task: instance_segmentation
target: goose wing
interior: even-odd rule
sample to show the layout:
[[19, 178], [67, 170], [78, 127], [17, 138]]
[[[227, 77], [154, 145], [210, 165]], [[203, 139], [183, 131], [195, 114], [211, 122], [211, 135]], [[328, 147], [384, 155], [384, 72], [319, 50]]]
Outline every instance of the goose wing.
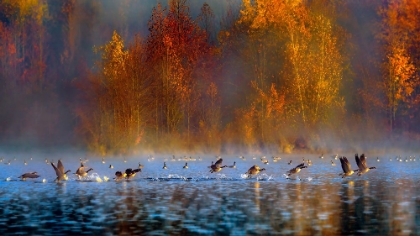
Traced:
[[58, 160], [57, 168], [63, 173], [65, 172], [64, 167], [61, 161], [62, 160]]
[[362, 167], [366, 169], [367, 167], [365, 154], [362, 154], [360, 157], [360, 159], [361, 165], [364, 166]]
[[304, 167], [305, 163], [302, 163], [298, 165], [293, 169], [296, 169]]
[[359, 169], [359, 170], [363, 169], [363, 166], [361, 161], [357, 153], [355, 156], [356, 163]]
[[253, 166], [244, 174], [254, 174], [257, 169], [255, 164], [254, 166]]
[[351, 165], [346, 157], [340, 157], [340, 160], [342, 168], [344, 173], [347, 173], [351, 171]]
[[61, 178], [59, 177], [63, 175], [63, 172], [54, 165], [55, 164], [51, 162], [51, 164], [53, 167], [55, 171], [58, 178]]
[[217, 160], [215, 164], [213, 164], [217, 167], [220, 167], [222, 165], [223, 159], [222, 158], [218, 160]]

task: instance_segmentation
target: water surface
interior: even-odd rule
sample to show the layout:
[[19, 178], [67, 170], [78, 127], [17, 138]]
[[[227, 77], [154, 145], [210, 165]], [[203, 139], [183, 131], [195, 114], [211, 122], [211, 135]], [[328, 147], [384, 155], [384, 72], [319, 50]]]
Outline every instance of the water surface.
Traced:
[[[289, 180], [283, 175], [302, 160], [302, 156], [287, 155], [275, 164], [269, 155], [270, 164], [264, 165], [258, 158], [246, 157], [246, 161], [234, 156], [223, 156], [224, 164], [231, 165], [236, 161], [236, 168], [225, 168], [221, 172], [210, 174], [208, 166], [217, 158], [208, 156], [195, 161], [171, 161], [171, 156], [155, 156], [153, 160], [143, 157], [130, 157], [124, 163], [123, 158], [107, 158], [104, 165], [99, 158], [90, 158], [86, 165], [94, 169], [86, 179], [80, 181], [72, 174], [66, 182], [54, 183], [55, 173], [52, 167], [44, 162], [45, 156], [29, 160], [26, 156], [10, 157], [11, 165], [0, 164], [0, 235], [79, 235], [83, 234], [112, 235], [350, 235], [420, 235], [420, 181], [419, 160], [411, 160], [396, 161], [394, 155], [380, 157], [380, 162], [376, 162], [376, 157], [368, 157], [368, 165], [378, 167], [359, 177], [355, 175], [344, 179], [338, 175], [341, 171], [340, 162], [326, 155], [324, 159], [308, 155], [304, 156], [314, 164]], [[137, 168], [139, 162], [144, 165], [143, 171], [131, 180], [115, 182], [112, 178], [116, 170], [123, 171], [127, 168]], [[79, 165], [79, 157], [63, 156], [62, 160], [66, 169], [76, 170]], [[247, 178], [243, 174], [255, 163], [267, 170], [255, 177]], [[41, 175], [40, 179], [21, 181], [17, 177], [22, 173], [36, 171]], [[169, 170], [161, 169], [165, 158]], [[350, 160], [354, 170], [356, 165], [352, 156]], [[189, 169], [183, 169], [184, 163], [188, 162]], [[27, 158], [27, 166], [22, 162]], [[289, 160], [293, 160], [292, 165], [288, 165]], [[115, 169], [108, 168], [111, 163]], [[332, 167], [331, 160], [337, 165]], [[104, 181], [106, 175], [110, 180]]]

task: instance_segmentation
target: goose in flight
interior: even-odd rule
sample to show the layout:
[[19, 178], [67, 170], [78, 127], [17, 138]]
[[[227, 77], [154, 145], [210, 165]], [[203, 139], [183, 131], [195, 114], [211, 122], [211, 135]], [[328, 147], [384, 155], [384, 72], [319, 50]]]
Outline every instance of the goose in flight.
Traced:
[[304, 165], [306, 164], [304, 163], [302, 163], [298, 165], [294, 168], [290, 169], [287, 173], [287, 177], [291, 176], [291, 175], [299, 173], [302, 170], [300, 169], [307, 168], [309, 167]]
[[90, 168], [87, 170], [85, 170], [85, 168], [82, 162], [81, 165], [76, 171], [77, 172], [73, 174], [75, 174], [79, 177], [77, 178], [80, 179], [87, 176], [88, 172], [89, 172], [94, 169]]
[[127, 176], [125, 172], [124, 174], [120, 171], [116, 171], [114, 179], [117, 181], [121, 180]]
[[247, 174], [248, 174], [248, 178], [249, 178], [253, 175], [257, 175], [259, 172], [264, 171], [265, 171], [265, 168], [262, 168], [262, 169], [257, 165], [252, 166], [247, 172], [244, 173]]
[[36, 178], [40, 177], [37, 172], [31, 172], [23, 174], [17, 178], [21, 178], [22, 180], [26, 180], [28, 178]]
[[55, 181], [60, 182], [58, 181], [64, 180], [68, 180], [68, 178], [67, 173], [71, 171], [69, 170], [68, 169], [65, 173], [64, 171], [64, 167], [61, 161], [62, 160], [58, 160], [57, 168], [52, 161], [51, 164], [53, 167], [56, 173], [57, 177]]
[[128, 179], [133, 178], [135, 176], [137, 172], [141, 172], [141, 169], [134, 169], [134, 170], [130, 168], [128, 168], [127, 170], [126, 168], [125, 175], [126, 175], [125, 178]]
[[221, 171], [223, 167], [224, 168], [228, 166], [224, 165], [226, 166], [222, 166], [223, 159], [222, 158], [218, 159], [215, 163], [216, 164], [213, 164], [209, 167], [211, 168], [210, 172], [212, 173]]
[[351, 176], [355, 171], [354, 172], [351, 168], [351, 165], [346, 157], [344, 156], [345, 157], [340, 157], [340, 160], [342, 168], [344, 173], [340, 173], [340, 177], [341, 175], [342, 177], [343, 178], [347, 176]]
[[366, 158], [364, 154], [363, 154], [359, 157], [357, 153], [355, 156], [355, 157], [357, 165], [359, 169], [358, 170], [358, 176], [362, 175], [362, 174], [366, 173], [371, 169], [376, 169], [376, 167], [367, 167], [366, 160]]

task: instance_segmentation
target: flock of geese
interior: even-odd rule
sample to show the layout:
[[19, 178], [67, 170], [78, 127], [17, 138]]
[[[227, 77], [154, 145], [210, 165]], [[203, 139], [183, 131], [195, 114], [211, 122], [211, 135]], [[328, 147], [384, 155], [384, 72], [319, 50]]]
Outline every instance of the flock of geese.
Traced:
[[[356, 173], [359, 176], [366, 173], [372, 169], [376, 169], [376, 167], [368, 167], [366, 163], [366, 158], [365, 154], [360, 155], [356, 154], [355, 159], [358, 169], [353, 170], [349, 161], [345, 156], [339, 157], [343, 173], [339, 174], [342, 178], [350, 176]], [[57, 177], [54, 181], [58, 182], [68, 180], [68, 174], [70, 170], [65, 171], [64, 165], [60, 159], [56, 165], [46, 160], [47, 164], [51, 164]], [[135, 169], [129, 168], [124, 171], [126, 172], [116, 171], [114, 179], [116, 181], [127, 179], [128, 180], [136, 176], [136, 173], [141, 172], [143, 165], [139, 164], [138, 168]], [[221, 172], [223, 168], [236, 168], [236, 162], [229, 166], [227, 165], [223, 165], [223, 159], [219, 157], [215, 164], [213, 161], [209, 167], [211, 173]], [[303, 162], [286, 172], [286, 177], [288, 178], [292, 175], [299, 173], [303, 169], [307, 168], [313, 163], [309, 160], [305, 161], [303, 157]], [[77, 176], [79, 180], [87, 176], [89, 172], [93, 170], [92, 168], [86, 169], [84, 163], [88, 160], [82, 161], [80, 158], [80, 166], [74, 174]], [[253, 165], [244, 174], [249, 178], [256, 175], [265, 170], [265, 168], [261, 168], [257, 165]], [[40, 177], [36, 171], [22, 174], [19, 178], [25, 180], [29, 178], [32, 179]], [[162, 169], [168, 169], [165, 161]], [[188, 168], [188, 162], [183, 166], [184, 170]], [[263, 164], [268, 164], [268, 161], [264, 161], [262, 157]], [[101, 163], [105, 163], [104, 158]], [[114, 168], [111, 164], [109, 168]], [[292, 162], [290, 159], [289, 166]]]

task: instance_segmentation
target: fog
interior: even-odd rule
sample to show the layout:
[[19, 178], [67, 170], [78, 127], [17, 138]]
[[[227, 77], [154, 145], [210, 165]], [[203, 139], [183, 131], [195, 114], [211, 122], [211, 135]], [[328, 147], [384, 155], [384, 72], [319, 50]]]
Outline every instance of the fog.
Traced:
[[[385, 3], [344, 1], [334, 4], [325, 4], [321, 1], [304, 1], [302, 5], [311, 20], [307, 22], [310, 41], [299, 41], [308, 51], [295, 61], [290, 53], [292, 29], [283, 26], [281, 18], [268, 9], [266, 16], [250, 11], [241, 0], [213, 0], [207, 2], [213, 13], [211, 32], [204, 32], [210, 36], [196, 45], [204, 45], [194, 62], [189, 58], [187, 45], [179, 44], [174, 51], [181, 59], [168, 62], [149, 59], [159, 53], [154, 51], [148, 23], [159, 2], [168, 13], [171, 1], [62, 1], [44, 0], [25, 4], [8, 2], [0, 3], [0, 145], [3, 155], [28, 156], [59, 156], [65, 153], [74, 153], [69, 156], [105, 156], [168, 155], [238, 154], [273, 155], [288, 153], [317, 154], [327, 153], [364, 152], [381, 154], [419, 151], [420, 130], [417, 98], [419, 86], [415, 85], [411, 94], [391, 105], [386, 86], [388, 75], [384, 71], [388, 42], [382, 38], [388, 27], [380, 10], [388, 7]], [[144, 55], [134, 50], [136, 35], [140, 35], [145, 58], [135, 62], [144, 70], [114, 78], [104, 77], [105, 54], [97, 49], [109, 44], [115, 32], [120, 36], [127, 55]], [[322, 53], [316, 20], [320, 15], [329, 19], [332, 30], [324, 41], [333, 40], [330, 53], [325, 59], [335, 57], [325, 72], [319, 72]], [[194, 1], [175, 1], [187, 7], [187, 18], [199, 27], [204, 26], [200, 16], [204, 0]], [[182, 87], [159, 87], [168, 78], [176, 78], [181, 73]], [[164, 62], [173, 67], [171, 77], [165, 77]], [[135, 86], [114, 82], [135, 78]], [[136, 102], [127, 94], [146, 94]], [[316, 81], [315, 74], [329, 74], [322, 80]], [[146, 104], [138, 110], [127, 104]], [[419, 57], [414, 49], [409, 52], [411, 57]], [[410, 80], [415, 81], [418, 72], [417, 68]], [[127, 71], [122, 66], [114, 71]], [[301, 85], [305, 92], [300, 94]], [[202, 40], [198, 32], [197, 40]]]

